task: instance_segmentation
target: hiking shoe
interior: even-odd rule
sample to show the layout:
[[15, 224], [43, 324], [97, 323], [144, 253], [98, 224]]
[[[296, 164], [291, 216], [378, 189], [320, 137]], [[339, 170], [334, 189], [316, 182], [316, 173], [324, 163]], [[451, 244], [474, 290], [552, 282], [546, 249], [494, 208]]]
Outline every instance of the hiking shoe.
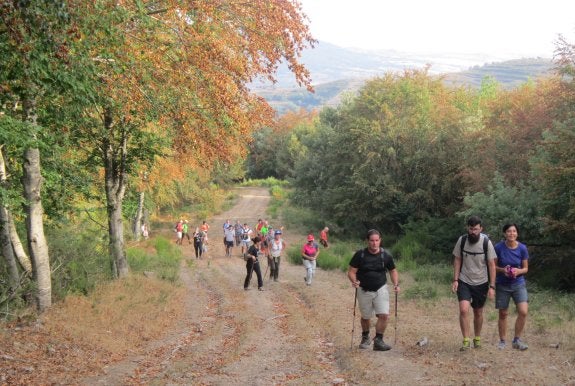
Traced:
[[473, 338], [473, 347], [476, 348], [480, 348], [481, 346], [481, 341], [480, 337], [477, 337]]
[[519, 349], [517, 350], [523, 351], [528, 349], [528, 345], [523, 342], [519, 339], [518, 339], [514, 341], [513, 340], [512, 347], [515, 349]]
[[500, 340], [497, 346], [498, 349], [502, 350], [506, 348], [506, 342], [504, 340]]
[[371, 341], [369, 337], [369, 335], [362, 335], [361, 344], [360, 342], [359, 348], [362, 349], [368, 349], [370, 346]]
[[470, 342], [469, 338], [465, 338], [463, 341], [462, 345], [460, 349], [460, 351], [466, 351], [470, 349]]
[[373, 350], [376, 351], [387, 351], [391, 349], [391, 346], [390, 346], [384, 342], [382, 338], [377, 337], [374, 339]]

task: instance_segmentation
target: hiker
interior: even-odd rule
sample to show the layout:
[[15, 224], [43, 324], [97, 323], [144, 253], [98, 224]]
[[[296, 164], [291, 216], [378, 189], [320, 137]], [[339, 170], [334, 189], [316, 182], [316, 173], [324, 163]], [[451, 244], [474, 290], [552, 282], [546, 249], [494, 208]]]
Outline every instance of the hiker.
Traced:
[[181, 218], [176, 224], [174, 228], [174, 232], [175, 231], [177, 236], [176, 240], [176, 244], [180, 245], [182, 244], [183, 228], [183, 221]]
[[208, 231], [210, 227], [208, 223], [204, 220], [201, 225], [200, 228], [200, 229], [203, 233], [203, 243], [204, 245], [208, 244]]
[[253, 232], [249, 227], [247, 223], [244, 223], [242, 231], [241, 249], [241, 253], [243, 256], [244, 252], [247, 252], [250, 245], [251, 235], [252, 237]]
[[371, 340], [369, 336], [370, 320], [374, 313], [377, 318], [375, 326], [375, 337], [373, 341], [373, 351], [385, 351], [390, 350], [391, 346], [384, 342], [384, 335], [387, 325], [390, 307], [389, 300], [389, 291], [387, 283], [386, 271], [389, 272], [390, 279], [393, 285], [395, 294], [400, 291], [399, 282], [399, 276], [393, 258], [385, 249], [381, 248], [381, 234], [377, 229], [372, 229], [367, 232], [366, 239], [368, 244], [367, 248], [355, 252], [349, 264], [348, 277], [356, 291], [357, 300], [361, 316], [362, 337], [359, 349], [366, 349], [370, 347]]
[[324, 227], [320, 233], [320, 242], [323, 246], [323, 247], [327, 248], [329, 247], [328, 242], [328, 235], [329, 229], [326, 225], [326, 227]]
[[260, 253], [260, 248], [261, 240], [257, 235], [252, 241], [253, 244], [250, 246], [247, 253], [248, 257], [246, 261], [246, 266], [247, 274], [244, 283], [244, 290], [249, 290], [249, 286], [252, 276], [252, 272], [256, 272], [258, 283], [258, 290], [263, 291], [263, 281], [259, 261], [258, 257]]
[[182, 239], [180, 242], [181, 245], [184, 238], [187, 238], [189, 244], [192, 244], [189, 233], [189, 229], [188, 220], [184, 220], [184, 222], [182, 226]]
[[281, 255], [286, 246], [286, 245], [281, 236], [283, 232], [280, 230], [274, 231], [274, 235], [273, 239], [269, 242], [270, 258], [269, 262], [270, 266], [270, 277], [276, 282], [278, 281], [280, 261], [281, 261]]
[[203, 249], [204, 232], [198, 227], [197, 226], [193, 235], [195, 256], [196, 258], [197, 259], [202, 257]]
[[315, 241], [314, 234], [309, 234], [307, 237], [307, 242], [303, 246], [301, 251], [301, 255], [303, 264], [306, 269], [306, 275], [304, 279], [306, 284], [306, 285], [310, 286], [316, 269], [316, 261], [319, 254], [319, 245]]
[[487, 297], [494, 299], [495, 281], [495, 261], [496, 255], [493, 245], [486, 235], [482, 233], [483, 228], [481, 223], [481, 219], [477, 216], [471, 216], [467, 222], [467, 235], [460, 236], [453, 250], [454, 260], [454, 273], [452, 285], [452, 292], [457, 293], [459, 305], [459, 319], [463, 342], [460, 350], [464, 351], [470, 348], [470, 331], [469, 308], [473, 308], [473, 322], [474, 330], [473, 347], [478, 348], [482, 346], [480, 337], [483, 323], [483, 310]]
[[235, 233], [234, 227], [230, 224], [227, 228], [224, 229], [224, 237], [225, 253], [226, 257], [231, 257], [231, 252], [234, 245]]
[[239, 220], [236, 220], [236, 222], [234, 226], [235, 236], [235, 245], [236, 247], [240, 246], [242, 238], [243, 229], [242, 225]]
[[142, 236], [145, 238], [143, 239], [148, 239], [149, 237], [149, 232], [147, 224], [144, 221], [141, 226], [141, 228]]
[[264, 224], [264, 221], [260, 218], [257, 223], [255, 227], [256, 235], [257, 236], [261, 237], [261, 230]]
[[529, 255], [526, 245], [518, 241], [518, 228], [516, 224], [507, 224], [502, 227], [505, 239], [495, 245], [496, 259], [496, 290], [495, 305], [499, 312], [498, 327], [500, 340], [498, 344], [498, 349], [504, 349], [506, 346], [506, 336], [508, 309], [510, 298], [512, 298], [516, 306], [517, 316], [515, 323], [514, 336], [512, 343], [512, 347], [522, 351], [528, 349], [528, 345], [521, 340], [521, 336], [524, 328], [528, 312], [528, 295], [525, 277], [528, 271], [528, 263]]

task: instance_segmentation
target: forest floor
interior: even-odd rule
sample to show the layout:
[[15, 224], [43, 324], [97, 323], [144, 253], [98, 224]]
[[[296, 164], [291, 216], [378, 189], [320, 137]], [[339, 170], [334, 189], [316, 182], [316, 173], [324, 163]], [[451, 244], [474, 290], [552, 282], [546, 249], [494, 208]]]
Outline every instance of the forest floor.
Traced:
[[[2, 326], [0, 333], [0, 384], [169, 385], [462, 385], [518, 384], [541, 385], [575, 385], [575, 347], [573, 327], [541, 328], [529, 319], [524, 339], [529, 345], [529, 350], [497, 349], [497, 322], [492, 302], [488, 303], [483, 333], [483, 348], [461, 352], [456, 298], [427, 300], [404, 300], [400, 292], [396, 320], [392, 301], [390, 321], [384, 338], [393, 348], [385, 353], [358, 349], [361, 331], [358, 310], [354, 322], [354, 293], [344, 273], [318, 270], [311, 287], [304, 284], [304, 267], [282, 261], [279, 283], [264, 278], [264, 292], [258, 291], [254, 274], [251, 290], [243, 291], [246, 269], [238, 247], [234, 248], [232, 257], [224, 257], [221, 224], [228, 218], [254, 224], [259, 217], [265, 217], [269, 196], [265, 188], [239, 188], [239, 201], [232, 209], [211, 219], [209, 255], [202, 259], [195, 259], [192, 246], [185, 242], [182, 247], [184, 258], [181, 268], [181, 285], [174, 287], [148, 276], [141, 275], [104, 286], [95, 297], [73, 297], [55, 305], [38, 320], [21, 321]], [[303, 244], [305, 236], [286, 229], [283, 236], [289, 246]], [[401, 289], [407, 288], [413, 280], [400, 272]], [[429, 343], [421, 347], [415, 344], [425, 336]], [[261, 265], [264, 272], [267, 264], [264, 257]]]

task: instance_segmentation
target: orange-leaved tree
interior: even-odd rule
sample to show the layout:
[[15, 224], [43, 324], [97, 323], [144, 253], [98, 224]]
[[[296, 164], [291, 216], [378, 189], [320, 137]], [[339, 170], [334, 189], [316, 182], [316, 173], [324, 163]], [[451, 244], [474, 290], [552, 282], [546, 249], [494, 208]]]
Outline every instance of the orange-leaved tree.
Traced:
[[[125, 276], [129, 271], [124, 249], [122, 203], [130, 176], [143, 167], [151, 168], [150, 181], [154, 181], [167, 170], [183, 171], [187, 167], [210, 168], [216, 160], [229, 160], [243, 151], [242, 141], [257, 126], [271, 122], [272, 112], [268, 105], [249, 91], [247, 84], [260, 76], [273, 80], [279, 62], [285, 61], [300, 84], [310, 87], [310, 74], [299, 61], [301, 50], [314, 44], [300, 5], [297, 0], [255, 1], [229, 1], [220, 0], [186, 1], [168, 0], [144, 4], [128, 1], [101, 1], [86, 2], [77, 0], [71, 2], [81, 38], [74, 47], [86, 76], [86, 92], [74, 99], [83, 110], [74, 127], [78, 141], [92, 158], [100, 161], [104, 170], [109, 232], [109, 248], [116, 276]], [[154, 174], [153, 167], [158, 157], [164, 158], [164, 170]], [[165, 160], [185, 167], [166, 167]], [[171, 174], [169, 178], [182, 177]]]

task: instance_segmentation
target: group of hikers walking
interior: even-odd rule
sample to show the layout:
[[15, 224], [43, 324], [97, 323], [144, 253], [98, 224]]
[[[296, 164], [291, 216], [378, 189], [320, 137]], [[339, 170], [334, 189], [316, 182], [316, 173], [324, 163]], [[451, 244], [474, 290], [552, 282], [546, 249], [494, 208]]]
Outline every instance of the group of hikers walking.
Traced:
[[[283, 226], [275, 229], [265, 220], [259, 218], [255, 228], [255, 236], [251, 239], [252, 243], [246, 247], [246, 251], [244, 254], [244, 246], [242, 243], [242, 253], [246, 262], [246, 276], [244, 282], [244, 290], [249, 290], [249, 286], [253, 273], [256, 273], [258, 285], [258, 290], [263, 291], [263, 279], [260, 264], [260, 257], [264, 255], [267, 259], [268, 267], [270, 271], [270, 280], [277, 282], [279, 277], [279, 272], [282, 254], [286, 247], [286, 244], [282, 237], [283, 231]], [[250, 240], [249, 235], [254, 233], [253, 231], [249, 230], [247, 239]]]
[[[461, 351], [481, 347], [481, 334], [483, 323], [483, 311], [487, 298], [495, 300], [495, 307], [498, 311], [499, 349], [506, 349], [508, 310], [512, 298], [517, 309], [512, 348], [525, 351], [529, 347], [521, 338], [524, 329], [528, 311], [528, 296], [525, 279], [528, 269], [528, 248], [518, 240], [518, 225], [509, 223], [503, 227], [503, 240], [494, 245], [484, 233], [480, 218], [472, 215], [467, 222], [467, 233], [459, 237], [453, 249], [453, 281], [450, 289], [457, 295], [459, 306], [459, 323], [463, 339]], [[390, 312], [390, 287], [395, 295], [395, 316], [397, 322], [397, 298], [400, 291], [398, 270], [390, 253], [381, 246], [381, 233], [376, 229], [370, 229], [366, 235], [367, 247], [356, 251], [349, 262], [347, 276], [355, 290], [354, 305], [354, 323], [356, 306], [359, 306], [362, 333], [359, 349], [368, 349], [373, 341], [373, 350], [386, 351], [392, 348], [384, 339]], [[253, 230], [246, 223], [242, 224], [237, 219], [234, 225], [228, 219], [223, 225], [223, 239], [226, 257], [232, 257], [232, 247], [241, 247], [241, 253], [246, 263], [246, 274], [243, 289], [248, 290], [254, 271], [257, 278], [258, 290], [263, 291], [263, 280], [260, 259], [266, 257], [270, 274], [269, 279], [278, 282], [281, 257], [287, 245], [282, 237], [283, 228], [274, 229], [266, 220], [259, 219]], [[304, 279], [307, 286], [312, 284], [320, 249], [314, 235], [310, 233], [301, 249], [301, 258], [306, 273]], [[206, 250], [209, 225], [204, 221], [192, 234], [196, 258], [200, 258]], [[176, 225], [177, 243], [181, 245], [185, 237], [191, 243], [188, 233], [187, 220], [181, 220]], [[328, 226], [320, 230], [320, 242], [323, 248], [328, 248]], [[374, 338], [370, 338], [371, 319], [376, 317]], [[471, 309], [473, 316], [473, 336], [471, 332]], [[387, 273], [392, 284], [387, 283]], [[352, 345], [354, 331], [352, 327]]]
[[[524, 329], [528, 311], [528, 296], [525, 279], [528, 269], [528, 248], [518, 240], [518, 225], [511, 223], [504, 225], [502, 230], [504, 239], [493, 246], [487, 235], [483, 234], [481, 219], [477, 216], [471, 216], [467, 222], [467, 233], [459, 237], [453, 251], [453, 281], [451, 287], [452, 291], [457, 294], [459, 305], [459, 322], [463, 340], [460, 351], [481, 347], [481, 334], [483, 323], [483, 311], [487, 298], [495, 299], [495, 307], [499, 312], [498, 325], [499, 339], [497, 349], [506, 349], [508, 311], [510, 300], [514, 300], [517, 310], [512, 348], [522, 351], [529, 347], [521, 338]], [[375, 336], [373, 340], [373, 350], [380, 351], [390, 350], [391, 346], [383, 340], [389, 317], [390, 299], [386, 275], [388, 271], [395, 296], [395, 315], [397, 323], [397, 297], [400, 290], [398, 273], [393, 259], [389, 253], [381, 247], [381, 235], [378, 230], [372, 229], [366, 233], [367, 248], [357, 251], [350, 261], [347, 276], [355, 290], [354, 311], [354, 322], [356, 304], [359, 305], [362, 333], [359, 348], [366, 349], [371, 346], [370, 329], [370, 319], [375, 315], [377, 319], [375, 326]], [[469, 309], [473, 310], [473, 336], [471, 333]]]

